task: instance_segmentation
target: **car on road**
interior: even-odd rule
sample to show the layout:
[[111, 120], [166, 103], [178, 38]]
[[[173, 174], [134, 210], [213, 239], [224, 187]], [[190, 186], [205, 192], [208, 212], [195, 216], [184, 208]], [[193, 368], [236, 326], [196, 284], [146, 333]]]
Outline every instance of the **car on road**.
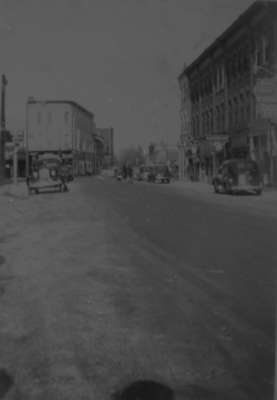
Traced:
[[144, 181], [149, 181], [149, 177], [151, 172], [151, 168], [148, 166], [141, 166], [140, 171], [141, 180]]
[[230, 194], [237, 193], [241, 193], [245, 192], [260, 195], [263, 190], [263, 183], [261, 174], [258, 165], [255, 161], [242, 159], [231, 159], [224, 162], [220, 167], [217, 173], [214, 177], [212, 181], [215, 193], [225, 193]]
[[61, 192], [63, 191], [67, 191], [67, 186], [66, 184], [67, 180], [66, 173], [62, 169], [62, 163], [60, 157], [53, 154], [45, 154], [38, 157], [37, 161], [33, 165], [32, 173], [28, 176], [27, 181], [27, 185], [29, 194], [34, 193], [38, 194], [42, 191], [57, 190]]
[[170, 179], [171, 177], [169, 169], [167, 165], [161, 164], [160, 165], [156, 165], [153, 169], [153, 176], [154, 182], [159, 183], [170, 183]]

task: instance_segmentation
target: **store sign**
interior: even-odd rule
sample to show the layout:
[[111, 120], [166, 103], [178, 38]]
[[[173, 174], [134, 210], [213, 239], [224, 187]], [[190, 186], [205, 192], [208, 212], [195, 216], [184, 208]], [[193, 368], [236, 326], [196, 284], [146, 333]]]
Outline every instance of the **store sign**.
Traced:
[[273, 122], [277, 121], [277, 77], [267, 78], [259, 79], [256, 84], [254, 88], [254, 92], [256, 99], [256, 109], [258, 117], [272, 120]]

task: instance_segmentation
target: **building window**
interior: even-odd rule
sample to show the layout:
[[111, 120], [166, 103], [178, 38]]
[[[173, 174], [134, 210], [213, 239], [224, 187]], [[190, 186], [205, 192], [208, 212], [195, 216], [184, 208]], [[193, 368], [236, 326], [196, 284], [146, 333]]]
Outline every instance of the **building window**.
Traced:
[[221, 130], [224, 131], [225, 129], [225, 106], [223, 102], [221, 105]]
[[240, 123], [244, 123], [244, 108], [245, 106], [244, 101], [244, 97], [241, 93], [240, 98]]
[[220, 129], [220, 110], [218, 105], [216, 108], [216, 130], [219, 131]]
[[246, 119], [248, 123], [250, 120], [251, 114], [250, 116], [251, 110], [250, 97], [250, 93], [249, 90], [246, 94]]
[[206, 112], [206, 133], [209, 134], [210, 132], [210, 117], [209, 112]]
[[52, 116], [51, 112], [48, 112], [47, 117], [48, 124], [51, 124], [52, 120]]
[[228, 104], [229, 108], [228, 112], [229, 122], [229, 128], [232, 128], [232, 118], [233, 116], [232, 111], [233, 113], [232, 108], [232, 101], [230, 100]]
[[238, 124], [238, 103], [237, 98], [234, 98], [234, 126], [236, 127]]
[[223, 69], [223, 65], [220, 65], [219, 70], [219, 89], [221, 89], [224, 85], [224, 78]]
[[256, 47], [257, 45], [256, 51], [256, 55], [257, 53], [256, 57], [257, 65], [260, 66], [263, 64], [263, 54], [262, 41], [260, 40], [261, 41], [257, 42]]
[[213, 110], [210, 110], [210, 133], [213, 133], [214, 125], [214, 119]]
[[266, 64], [269, 62], [270, 54], [270, 50], [269, 41], [267, 37], [265, 35], [263, 38], [263, 63]]
[[65, 124], [68, 124], [69, 117], [69, 113], [67, 110], [64, 114], [64, 118]]
[[247, 48], [244, 53], [244, 57], [242, 58], [244, 58], [243, 63], [244, 71], [247, 71], [245, 72], [249, 71], [250, 67], [249, 51]]

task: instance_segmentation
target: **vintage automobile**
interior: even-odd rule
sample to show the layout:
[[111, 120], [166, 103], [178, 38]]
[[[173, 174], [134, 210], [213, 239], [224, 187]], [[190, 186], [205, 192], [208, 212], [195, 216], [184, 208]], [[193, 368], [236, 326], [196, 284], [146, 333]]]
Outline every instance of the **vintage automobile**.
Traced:
[[171, 179], [170, 172], [168, 166], [164, 164], [159, 164], [161, 165], [156, 165], [153, 169], [154, 178], [154, 182], [159, 183], [170, 183], [170, 177]]
[[163, 164], [154, 164], [147, 167], [147, 175], [145, 180], [149, 182], [158, 183], [169, 183], [171, 178], [169, 169], [167, 165]]
[[34, 193], [38, 194], [42, 191], [55, 190], [61, 191], [60, 192], [68, 190], [66, 183], [67, 180], [65, 175], [62, 171], [62, 163], [60, 157], [53, 154], [45, 154], [40, 156], [39, 156], [33, 166], [31, 174], [27, 177], [27, 185], [29, 194]]
[[219, 169], [212, 181], [214, 188], [215, 193], [225, 193], [229, 194], [238, 193], [244, 193], [242, 192], [253, 193], [259, 195], [263, 192], [263, 183], [261, 174], [258, 165], [255, 161], [242, 159], [232, 159], [224, 162]]

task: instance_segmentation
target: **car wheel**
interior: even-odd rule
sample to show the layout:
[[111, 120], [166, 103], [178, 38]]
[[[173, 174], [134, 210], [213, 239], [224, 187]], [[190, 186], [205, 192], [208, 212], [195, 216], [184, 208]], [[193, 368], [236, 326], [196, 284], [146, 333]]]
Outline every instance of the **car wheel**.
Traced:
[[39, 190], [37, 189], [35, 189], [35, 194], [38, 195], [39, 194]]
[[259, 190], [256, 190], [256, 195], [258, 195], [258, 196], [262, 194], [262, 190], [261, 189], [257, 189]]

